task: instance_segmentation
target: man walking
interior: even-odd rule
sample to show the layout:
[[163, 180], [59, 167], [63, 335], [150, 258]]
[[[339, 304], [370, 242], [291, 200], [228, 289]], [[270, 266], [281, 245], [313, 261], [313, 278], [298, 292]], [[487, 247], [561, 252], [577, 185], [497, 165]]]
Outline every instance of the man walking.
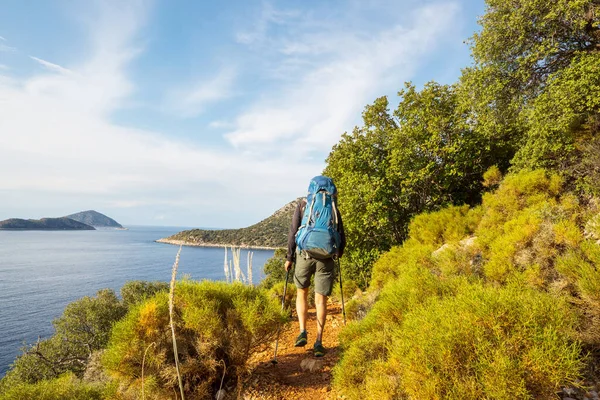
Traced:
[[288, 248], [285, 267], [288, 272], [295, 261], [294, 282], [297, 288], [296, 305], [300, 330], [295, 346], [302, 347], [306, 345], [308, 340], [306, 328], [307, 314], [307, 300], [311, 278], [314, 274], [315, 290], [315, 300], [317, 315], [317, 335], [314, 347], [314, 356], [321, 357], [326, 353], [322, 343], [322, 338], [327, 312], [327, 300], [331, 293], [335, 279], [335, 259], [342, 256], [345, 246], [345, 236], [341, 216], [337, 208], [337, 190], [331, 178], [323, 176], [317, 176], [311, 180], [306, 201], [302, 200], [297, 206], [292, 221], [288, 238]]

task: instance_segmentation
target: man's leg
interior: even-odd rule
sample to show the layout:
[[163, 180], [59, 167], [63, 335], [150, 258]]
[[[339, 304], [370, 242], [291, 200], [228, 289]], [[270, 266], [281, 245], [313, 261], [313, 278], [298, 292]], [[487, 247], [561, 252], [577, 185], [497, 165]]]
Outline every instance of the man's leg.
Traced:
[[325, 260], [320, 260], [317, 264], [315, 279], [315, 299], [317, 314], [317, 336], [314, 347], [315, 356], [320, 357], [325, 354], [325, 350], [322, 344], [322, 336], [326, 320], [327, 312], [327, 300], [332, 290], [335, 275], [334, 268], [334, 263], [332, 259]]
[[318, 293], [315, 293], [315, 300], [317, 315], [317, 322], [318, 324], [317, 329], [317, 333], [316, 342], [322, 342], [322, 336], [324, 328], [326, 322], [327, 310], [327, 301], [328, 297]]
[[309, 288], [305, 288], [303, 289], [297, 289], [296, 306], [299, 324], [300, 332], [306, 331], [307, 311], [307, 300], [308, 296]]
[[296, 266], [294, 274], [294, 282], [297, 288], [296, 306], [298, 317], [300, 332], [295, 344], [296, 347], [304, 347], [307, 343], [307, 338], [306, 325], [308, 309], [307, 304], [310, 280], [314, 270], [314, 263], [310, 260], [306, 259], [297, 252], [296, 259]]

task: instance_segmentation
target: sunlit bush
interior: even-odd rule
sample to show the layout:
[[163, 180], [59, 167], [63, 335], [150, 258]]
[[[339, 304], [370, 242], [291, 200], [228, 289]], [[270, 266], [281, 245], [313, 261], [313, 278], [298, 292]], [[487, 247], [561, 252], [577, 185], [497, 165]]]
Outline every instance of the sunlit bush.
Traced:
[[468, 283], [464, 280], [454, 286], [455, 295], [435, 296], [407, 308], [393, 307], [390, 303], [384, 308], [377, 302], [367, 318], [375, 317], [384, 322], [372, 325], [370, 330], [358, 329], [355, 325], [343, 333], [344, 342], [349, 345], [335, 371], [335, 386], [343, 394], [352, 399], [382, 399], [405, 398], [432, 399], [531, 398], [550, 398], [564, 384], [571, 383], [578, 378], [583, 364], [579, 345], [572, 339], [577, 321], [576, 316], [564, 301], [534, 290], [513, 287], [500, 289]]
[[107, 398], [111, 398], [115, 391], [115, 388], [111, 386], [105, 387], [99, 385], [89, 384], [82, 382], [71, 373], [67, 373], [55, 379], [41, 381], [36, 383], [20, 383], [3, 392], [0, 392], [0, 400], [23, 400], [27, 399], [46, 400], [62, 400], [66, 399], [73, 400], [99, 400]]
[[[238, 385], [238, 380], [245, 372], [246, 361], [252, 353], [273, 341], [279, 324], [283, 322], [279, 305], [262, 290], [236, 283], [178, 281], [175, 293], [175, 319], [180, 368], [185, 392], [192, 398], [209, 398], [218, 390], [223, 376], [225, 386], [232, 387]], [[109, 345], [103, 356], [103, 364], [108, 374], [120, 383], [121, 393], [125, 398], [135, 398], [142, 388], [142, 364], [144, 364], [144, 388], [148, 398], [165, 398], [171, 396], [174, 390], [178, 391], [177, 378], [169, 320], [168, 297], [167, 293], [160, 293], [135, 307], [114, 327]]]

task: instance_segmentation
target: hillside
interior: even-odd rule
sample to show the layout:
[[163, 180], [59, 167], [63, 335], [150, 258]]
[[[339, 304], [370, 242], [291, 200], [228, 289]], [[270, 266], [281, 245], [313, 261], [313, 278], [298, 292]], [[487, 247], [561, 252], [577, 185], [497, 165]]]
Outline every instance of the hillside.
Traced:
[[69, 215], [65, 217], [79, 222], [95, 227], [123, 228], [121, 224], [105, 215], [93, 210], [88, 210]]
[[39, 220], [27, 219], [29, 220], [14, 218], [0, 221], [0, 229], [7, 230], [95, 230], [95, 228], [93, 227], [66, 217], [60, 218], [43, 218]]
[[292, 217], [297, 204], [303, 198], [299, 198], [282, 207], [269, 217], [251, 226], [239, 229], [209, 230], [196, 229], [183, 231], [165, 239], [158, 240], [158, 242], [174, 244], [181, 244], [195, 246], [218, 246], [229, 245], [247, 247], [274, 248], [287, 247], [287, 237]]

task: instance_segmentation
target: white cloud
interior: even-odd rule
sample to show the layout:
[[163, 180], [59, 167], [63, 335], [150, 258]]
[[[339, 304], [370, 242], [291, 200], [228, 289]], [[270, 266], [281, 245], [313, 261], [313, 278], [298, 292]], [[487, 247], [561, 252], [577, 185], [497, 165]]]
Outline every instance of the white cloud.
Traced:
[[301, 14], [295, 10], [278, 10], [269, 1], [263, 1], [260, 14], [257, 18], [252, 19], [254, 22], [252, 28], [238, 32], [235, 36], [236, 42], [248, 45], [259, 44], [267, 37], [269, 29], [271, 25], [280, 25], [284, 24], [288, 21], [298, 17]]
[[7, 65], [1, 64], [0, 65], [0, 70], [8, 70], [10, 69]]
[[72, 71], [59, 65], [55, 64], [39, 58], [32, 56], [30, 56], [31, 59], [37, 62], [43, 66], [50, 71], [68, 75], [68, 74], [72, 74]]
[[[91, 28], [91, 52], [87, 60], [68, 69], [73, 73], [50, 74], [44, 73], [20, 80], [0, 79], [0, 193], [8, 193], [12, 196], [0, 195], [0, 210], [15, 210], [19, 207], [57, 207], [58, 203], [81, 204], [82, 210], [100, 202], [108, 208], [147, 208], [146, 216], [153, 213], [152, 207], [177, 208], [202, 219], [203, 226], [240, 226], [251, 222], [257, 217], [240, 207], [240, 202], [251, 204], [264, 197], [264, 189], [258, 184], [264, 180], [281, 182], [270, 189], [271, 198], [252, 207], [255, 213], [265, 217], [297, 190], [296, 182], [306, 180], [301, 171], [311, 171], [312, 166], [289, 163], [277, 158], [266, 160], [224, 150], [217, 150], [171, 138], [166, 134], [124, 127], [111, 122], [111, 112], [118, 110], [134, 89], [126, 74], [129, 63], [139, 51], [136, 36], [145, 19], [144, 5], [107, 7], [103, 4], [102, 8]], [[228, 72], [210, 86], [203, 86], [189, 95], [188, 104], [198, 104], [218, 98], [233, 73]], [[53, 71], [67, 72], [62, 66], [41, 62]]]
[[[440, 3], [422, 7], [412, 14], [408, 26], [398, 25], [375, 32], [362, 33], [358, 27], [352, 33], [334, 25], [317, 32], [311, 30], [303, 34], [298, 34], [298, 29], [292, 29], [296, 37], [273, 37], [269, 46], [282, 54], [292, 56], [294, 60], [304, 60], [304, 66], [300, 68], [293, 67], [287, 71], [277, 71], [277, 76], [288, 75], [287, 84], [275, 95], [258, 101], [235, 119], [236, 128], [226, 134], [226, 138], [236, 147], [257, 152], [287, 152], [292, 157], [301, 158], [315, 150], [326, 153], [345, 130], [351, 129], [365, 104], [392, 88], [400, 88], [403, 81], [411, 79], [425, 56], [435, 50], [437, 45], [451, 32], [457, 16], [458, 7], [453, 3]], [[311, 28], [320, 22], [311, 23]]]
[[0, 43], [0, 52], [15, 52], [16, 50], [16, 48]]
[[[2, 43], [0, 43], [0, 52], [15, 52], [17, 48], [9, 46]], [[0, 36], [0, 41], [5, 42], [7, 41], [4, 37]]]
[[[135, 88], [127, 74], [131, 63], [141, 51], [138, 36], [147, 16], [147, 4], [141, 1], [123, 2], [96, 2], [97, 9], [86, 24], [90, 29], [90, 52], [82, 62], [69, 64], [68, 69], [38, 58], [32, 58], [54, 73], [40, 72], [28, 78], [10, 78], [0, 75], [0, 210], [15, 209], [15, 204], [27, 204], [31, 207], [67, 205], [84, 209], [93, 208], [90, 203], [97, 202], [109, 209], [122, 210], [124, 215], [143, 209], [148, 220], [162, 214], [169, 223], [208, 226], [244, 226], [266, 216], [287, 201], [302, 193], [310, 177], [320, 173], [324, 164], [322, 155], [313, 161], [307, 156], [315, 147], [326, 154], [345, 129], [351, 128], [364, 105], [391, 88], [398, 89], [403, 80], [410, 79], [423, 58], [450, 29], [456, 10], [452, 5], [436, 5], [423, 8], [413, 16], [414, 23], [365, 32], [350, 31], [318, 21], [300, 22], [305, 18], [294, 11], [275, 11], [268, 3], [257, 26], [239, 41], [260, 52], [270, 49], [264, 69], [272, 84], [231, 121], [215, 116], [209, 128], [230, 129], [227, 138], [233, 147], [211, 147], [175, 138], [167, 132], [156, 132], [125, 127], [113, 122], [112, 115], [131, 100]], [[213, 76], [172, 91], [163, 106], [176, 115], [187, 117], [199, 115], [211, 104], [237, 95], [234, 89], [241, 78], [242, 69], [224, 68]], [[273, 23], [282, 29], [291, 22], [295, 28], [283, 37], [270, 30]], [[185, 217], [174, 222], [174, 208]], [[64, 215], [76, 210], [61, 211]]]
[[201, 80], [191, 85], [189, 84], [184, 88], [173, 89], [167, 96], [165, 104], [165, 108], [167, 111], [182, 117], [194, 117], [199, 115], [204, 112], [207, 106], [212, 103], [227, 99], [235, 95], [233, 89], [237, 74], [236, 70], [231, 67], [223, 67], [217, 74], [210, 79]]

